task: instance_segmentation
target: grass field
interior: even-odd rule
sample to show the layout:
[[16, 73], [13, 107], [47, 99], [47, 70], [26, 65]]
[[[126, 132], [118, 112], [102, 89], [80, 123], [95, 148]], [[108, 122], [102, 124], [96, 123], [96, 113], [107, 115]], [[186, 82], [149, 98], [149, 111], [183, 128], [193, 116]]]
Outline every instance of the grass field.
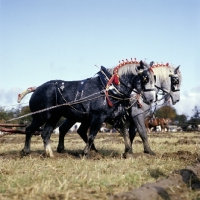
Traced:
[[[32, 136], [31, 155], [21, 158], [20, 152], [24, 145], [24, 135], [5, 135], [0, 137], [0, 199], [11, 199], [24, 200], [31, 199], [46, 200], [91, 199], [109, 199], [115, 194], [135, 189], [146, 183], [154, 182], [157, 180], [166, 178], [169, 174], [178, 169], [183, 169], [187, 166], [197, 164], [200, 150], [200, 132], [190, 133], [182, 132], [184, 133], [150, 133], [149, 140], [152, 149], [156, 154], [156, 156], [151, 156], [143, 153], [143, 146], [138, 134], [134, 141], [133, 148], [134, 154], [133, 158], [126, 159], [122, 158], [124, 147], [123, 138], [117, 133], [99, 133], [95, 141], [96, 148], [100, 151], [97, 153], [91, 153], [91, 159], [82, 159], [80, 156], [85, 145], [77, 133], [72, 133], [68, 134], [65, 139], [65, 152], [61, 154], [56, 152], [58, 141], [58, 135], [53, 134], [51, 138], [51, 144], [54, 154], [54, 158], [45, 158], [43, 155], [43, 143], [40, 136]], [[181, 199], [200, 199], [200, 195], [199, 190], [192, 190], [189, 186], [188, 189]]]

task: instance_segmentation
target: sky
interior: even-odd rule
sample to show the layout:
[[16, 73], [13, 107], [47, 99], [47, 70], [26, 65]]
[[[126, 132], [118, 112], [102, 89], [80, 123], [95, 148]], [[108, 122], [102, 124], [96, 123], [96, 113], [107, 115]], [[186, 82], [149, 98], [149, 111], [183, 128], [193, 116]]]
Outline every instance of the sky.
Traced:
[[[110, 68], [116, 66], [120, 60], [135, 58], [142, 60], [169, 63], [176, 66], [180, 65], [180, 70], [182, 74], [181, 97], [179, 102], [173, 106], [179, 115], [184, 114], [189, 117], [195, 113], [193, 111], [195, 106], [200, 107], [200, 68], [199, 64], [200, 52], [200, 0], [183, 0], [179, 1], [173, 0], [86, 0], [36, 0], [32, 1], [26, 0], [0, 0], [0, 102], [0, 107], [7, 109], [15, 108], [19, 105], [17, 102], [17, 95], [22, 92], [27, 88], [33, 86], [38, 86], [50, 80], [54, 80], [59, 79], [68, 81], [73, 80], [80, 80], [94, 76], [99, 70], [95, 65]], [[28, 105], [31, 94], [28, 94], [22, 101], [23, 105]]]

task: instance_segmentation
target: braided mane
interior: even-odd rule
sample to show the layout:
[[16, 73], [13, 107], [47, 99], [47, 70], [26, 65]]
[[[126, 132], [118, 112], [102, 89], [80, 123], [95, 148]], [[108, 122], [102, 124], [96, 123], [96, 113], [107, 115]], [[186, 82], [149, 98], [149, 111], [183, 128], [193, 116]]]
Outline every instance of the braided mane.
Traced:
[[161, 64], [157, 63], [155, 64], [154, 65], [153, 63], [152, 68], [161, 67], [169, 67], [169, 63], [163, 64], [162, 62]]
[[114, 82], [116, 84], [120, 84], [119, 80], [119, 76], [120, 77], [125, 74], [132, 73], [135, 75], [137, 75], [136, 67], [141, 63], [137, 61], [136, 58], [133, 60], [132, 61], [132, 57], [130, 61], [127, 60], [127, 58], [125, 62], [123, 59], [121, 63], [119, 60], [119, 64], [115, 67], [111, 69], [108, 69], [108, 71], [112, 74], [113, 74], [110, 80], [110, 82]]
[[128, 61], [127, 58], [125, 62], [123, 59], [121, 64], [120, 60], [118, 66], [115, 67], [111, 69], [108, 69], [108, 71], [112, 74], [113, 74], [109, 81], [108, 82], [106, 86], [106, 97], [109, 105], [112, 106], [113, 106], [112, 102], [109, 100], [108, 95], [108, 89], [111, 83], [113, 83], [117, 85], [119, 85], [120, 84], [119, 77], [123, 75], [123, 74], [134, 73], [132, 74], [136, 75], [138, 74], [136, 70], [136, 66], [137, 67], [139, 63], [140, 64], [137, 60], [136, 62], [136, 57], [133, 61], [131, 57], [131, 61]]
[[[163, 64], [162, 62], [161, 64], [157, 63], [155, 64], [154, 64], [150, 67], [150, 71], [151, 70], [153, 71], [155, 75], [159, 75], [159, 77], [163, 80], [164, 80], [170, 75], [174, 75], [174, 71], [175, 67], [171, 65], [168, 64], [170, 63]], [[180, 82], [181, 82], [181, 78], [182, 79], [180, 71], [178, 69], [178, 74]]]

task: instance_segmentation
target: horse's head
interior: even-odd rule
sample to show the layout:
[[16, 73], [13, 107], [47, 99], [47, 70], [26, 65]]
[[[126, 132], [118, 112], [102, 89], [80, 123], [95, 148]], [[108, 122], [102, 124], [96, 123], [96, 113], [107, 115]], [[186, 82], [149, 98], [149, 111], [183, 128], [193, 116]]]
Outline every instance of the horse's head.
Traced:
[[155, 85], [157, 89], [157, 93], [160, 90], [162, 90], [164, 95], [165, 95], [165, 101], [169, 100], [170, 96], [171, 97], [172, 103], [173, 105], [180, 101], [180, 89], [181, 79], [181, 74], [179, 70], [179, 66], [175, 68], [171, 66], [170, 67], [168, 63], [166, 65], [162, 64], [153, 65], [152, 68], [152, 69], [154, 72], [156, 80], [156, 84]]
[[140, 66], [137, 67], [139, 78], [138, 82], [142, 83], [141, 84], [141, 88], [136, 88], [139, 92], [140, 93], [141, 93], [143, 97], [143, 101], [148, 104], [154, 103], [152, 102], [155, 101], [155, 83], [154, 76], [153, 72], [150, 67], [146, 62], [140, 61]]
[[180, 66], [179, 66], [175, 68], [173, 72], [174, 73], [170, 75], [171, 83], [171, 88], [170, 95], [173, 105], [180, 101], [180, 87], [182, 78], [179, 69]]
[[131, 60], [131, 61], [126, 60], [121, 63], [117, 66], [109, 71], [113, 75], [111, 79], [110, 78], [108, 86], [112, 80], [115, 84], [119, 86], [120, 91], [124, 91], [123, 92], [126, 96], [130, 96], [131, 92], [135, 90], [136, 90], [138, 94], [142, 94], [142, 95], [146, 102], [148, 104], [152, 103], [155, 99], [155, 86], [154, 80], [153, 73], [150, 69], [148, 64], [147, 64], [142, 61], [139, 62], [135, 60]]

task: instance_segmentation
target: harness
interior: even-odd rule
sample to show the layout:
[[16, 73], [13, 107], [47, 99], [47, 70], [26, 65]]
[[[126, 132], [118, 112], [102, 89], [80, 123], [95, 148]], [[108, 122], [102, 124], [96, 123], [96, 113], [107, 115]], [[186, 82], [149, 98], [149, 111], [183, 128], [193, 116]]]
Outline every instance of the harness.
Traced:
[[[123, 92], [118, 89], [117, 85], [120, 85], [115, 83], [117, 82], [113, 80], [115, 76], [113, 76], [109, 73], [105, 67], [101, 66], [101, 70], [97, 73], [103, 86], [104, 86], [106, 90], [105, 89], [105, 94], [108, 105], [112, 107], [113, 105], [113, 104], [110, 99], [109, 96], [115, 96], [117, 98], [124, 99], [125, 96], [127, 98], [128, 96]], [[120, 84], [125, 85], [121, 80], [120, 79]], [[139, 93], [136, 90], [134, 91], [137, 93]], [[130, 88], [127, 86], [126, 86], [126, 87]], [[117, 83], [119, 83], [118, 81]], [[119, 78], [118, 79], [119, 81]]]
[[75, 99], [76, 101], [77, 99], [77, 98], [79, 95], [80, 93], [80, 98], [82, 98], [83, 92], [83, 91], [88, 80], [92, 79], [90, 78], [83, 80], [79, 83], [77, 90], [77, 93]]
[[[102, 66], [100, 71], [98, 73], [100, 79], [105, 89], [100, 91], [96, 93], [83, 98], [82, 97], [85, 85], [89, 79], [82, 80], [78, 86], [77, 89], [77, 93], [74, 101], [70, 102], [67, 102], [62, 93], [65, 87], [64, 82], [61, 83], [61, 85], [57, 82], [53, 83], [56, 85], [55, 89], [56, 101], [56, 105], [33, 112], [30, 113], [26, 115], [11, 119], [12, 120], [8, 120], [11, 121], [35, 114], [39, 113], [53, 109], [63, 106], [69, 106], [76, 110], [76, 109], [72, 106], [76, 104], [80, 104], [83, 102], [92, 100], [98, 98], [102, 96], [106, 96], [107, 101], [109, 105], [109, 106], [113, 106], [113, 104], [109, 98], [109, 96], [115, 99], [115, 103], [124, 100], [130, 100], [130, 97], [124, 93], [125, 92], [119, 90], [118, 85], [121, 84], [123, 85], [130, 90], [130, 89], [135, 92], [138, 96], [136, 96], [136, 101], [138, 101], [138, 104], [141, 105], [139, 102], [139, 93], [138, 91], [133, 89], [125, 84], [119, 78], [118, 73], [118, 69], [126, 64], [138, 64], [140, 63], [136, 61], [136, 58], [133, 62], [131, 58], [131, 61], [126, 60], [128, 61], [119, 64], [114, 70], [113, 75], [110, 74], [106, 69], [106, 68]], [[58, 91], [58, 92], [62, 97], [65, 103], [57, 105], [57, 96], [56, 87]], [[143, 83], [148, 82], [148, 75], [147, 77], [143, 77]], [[150, 91], [152, 89], [146, 89], [146, 91]], [[138, 78], [138, 76], [136, 76], [132, 79]], [[79, 94], [80, 98], [78, 99]]]

